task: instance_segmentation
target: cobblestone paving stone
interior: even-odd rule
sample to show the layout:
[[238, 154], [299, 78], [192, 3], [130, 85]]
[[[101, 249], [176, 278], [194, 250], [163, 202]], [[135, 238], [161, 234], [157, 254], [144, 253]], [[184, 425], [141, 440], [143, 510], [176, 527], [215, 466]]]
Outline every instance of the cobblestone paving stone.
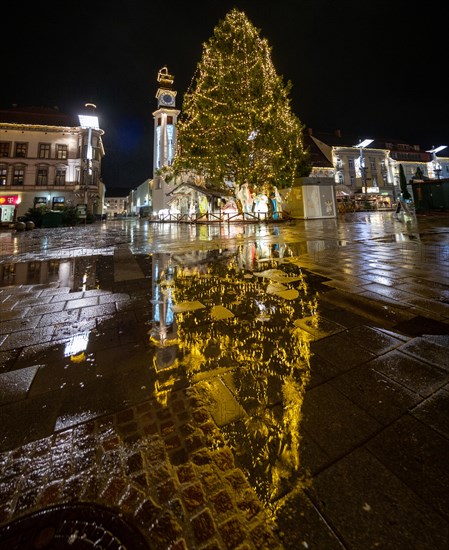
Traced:
[[[447, 483], [449, 366], [447, 360], [449, 337], [447, 224], [424, 235], [424, 244], [394, 242], [395, 222], [387, 218], [380, 223], [366, 224], [364, 218], [354, 218], [359, 227], [344, 226], [358, 240], [368, 226], [370, 231], [363, 244], [313, 252], [313, 244], [336, 238], [318, 222], [307, 238], [312, 244], [308, 253], [301, 256], [301, 267], [328, 279], [329, 292], [320, 293], [320, 326], [310, 326], [305, 318], [297, 325], [311, 334], [312, 376], [302, 405], [303, 445], [301, 457], [313, 476], [303, 490], [292, 491], [281, 505], [275, 522], [248, 481], [226, 442], [198, 388], [179, 378], [169, 391], [153, 391], [148, 385], [148, 341], [149, 301], [152, 297], [148, 279], [126, 280], [127, 256], [123, 255], [119, 281], [114, 281], [113, 258], [115, 249], [129, 240], [115, 225], [93, 244], [82, 232], [74, 237], [72, 248], [64, 248], [64, 232], [48, 231], [48, 248], [39, 245], [38, 233], [22, 235], [17, 255], [13, 245], [0, 250], [6, 262], [71, 258], [88, 262], [92, 255], [102, 254], [102, 288], [76, 292], [42, 283], [1, 287], [0, 358], [2, 425], [0, 431], [0, 531], [35, 512], [58, 506], [82, 503], [107, 507], [140, 532], [151, 550], [229, 550], [313, 548], [317, 550], [382, 548], [390, 550], [409, 549], [415, 540], [420, 550], [446, 550], [449, 533]], [[83, 330], [90, 332], [89, 353], [80, 370], [65, 362], [64, 345]], [[150, 246], [185, 252], [196, 244], [162, 236]], [[139, 262], [151, 252], [145, 233], [133, 245]], [[79, 396], [71, 389], [84, 387]], [[283, 235], [296, 241], [297, 234]]]
[[32, 512], [63, 503], [88, 503], [104, 505], [117, 513], [142, 533], [151, 549], [242, 549], [282, 548], [272, 522], [240, 469], [235, 466], [232, 452], [225, 444], [202, 402], [192, 390], [172, 392], [165, 406], [152, 399], [128, 409], [57, 433], [0, 455], [0, 492], [2, 504], [0, 510], [0, 524], [5, 524]]
[[[240, 469], [236, 467], [232, 454], [194, 388], [169, 392], [167, 403], [160, 403], [155, 399], [143, 399], [138, 405], [82, 423], [0, 454], [0, 528], [37, 511], [48, 510], [56, 505], [82, 503], [107, 506], [144, 535], [150, 549], [241, 549], [282, 548], [273, 523]], [[1, 323], [0, 356], [4, 376], [21, 368], [33, 376], [36, 368], [27, 366], [31, 356], [36, 363], [42, 357], [61, 366], [59, 347], [82, 329], [98, 329], [98, 337], [93, 346], [98, 370], [120, 362], [119, 352], [129, 359], [136, 351], [138, 342], [148, 329], [145, 323], [148, 317], [148, 281], [120, 282], [118, 292], [94, 290], [76, 292], [44, 285], [23, 285], [0, 289], [3, 306]], [[22, 377], [24, 396], [28, 388], [28, 379]], [[79, 379], [88, 382], [85, 371]]]

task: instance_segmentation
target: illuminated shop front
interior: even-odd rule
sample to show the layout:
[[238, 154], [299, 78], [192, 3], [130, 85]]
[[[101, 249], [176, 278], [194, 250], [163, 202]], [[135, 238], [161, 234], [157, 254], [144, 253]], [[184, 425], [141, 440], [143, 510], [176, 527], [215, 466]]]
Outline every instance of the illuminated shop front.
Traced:
[[19, 195], [0, 195], [0, 223], [11, 223], [15, 221], [16, 217], [16, 207], [20, 202]]

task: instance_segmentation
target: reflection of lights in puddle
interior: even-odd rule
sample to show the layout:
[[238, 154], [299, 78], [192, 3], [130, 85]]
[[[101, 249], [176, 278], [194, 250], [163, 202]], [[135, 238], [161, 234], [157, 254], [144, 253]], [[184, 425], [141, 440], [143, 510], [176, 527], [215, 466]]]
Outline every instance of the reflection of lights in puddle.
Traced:
[[[242, 272], [238, 265], [213, 264], [207, 273], [186, 277], [185, 271], [178, 270], [172, 284], [172, 290], [180, 350], [179, 367], [204, 395], [210, 404], [217, 403], [217, 408], [210, 409], [215, 421], [221, 426], [224, 438], [242, 459], [252, 484], [266, 503], [273, 502], [284, 490], [287, 483], [295, 482], [302, 475], [300, 467], [300, 449], [301, 435], [299, 431], [304, 393], [310, 376], [310, 335], [296, 328], [295, 321], [305, 316], [312, 317], [317, 316], [317, 297], [313, 295], [299, 265], [289, 261], [283, 269], [267, 269], [249, 274]], [[170, 391], [173, 371], [159, 369], [156, 393]], [[228, 397], [210, 382], [212, 372], [216, 374], [217, 366], [227, 369], [222, 381], [229, 390]], [[228, 415], [237, 407], [245, 408], [245, 403], [250, 406], [251, 412], [243, 423], [229, 422]]]
[[94, 418], [103, 414], [103, 411], [93, 411], [87, 410], [83, 412], [78, 414], [70, 414], [64, 415], [58, 418], [56, 422], [55, 429], [58, 430], [62, 429], [88, 421]]
[[268, 309], [265, 305], [265, 304], [258, 300], [256, 300], [256, 304], [259, 308], [260, 314], [256, 316], [255, 320], [258, 322], [265, 322], [271, 319], [271, 316]]
[[86, 285], [88, 276], [85, 272], [82, 278], [82, 290], [85, 291], [86, 291]]
[[84, 331], [86, 332], [76, 334], [68, 341], [65, 347], [64, 356], [67, 357], [71, 357], [72, 362], [80, 362], [84, 360], [85, 356], [84, 352], [87, 347], [89, 339], [89, 331]]

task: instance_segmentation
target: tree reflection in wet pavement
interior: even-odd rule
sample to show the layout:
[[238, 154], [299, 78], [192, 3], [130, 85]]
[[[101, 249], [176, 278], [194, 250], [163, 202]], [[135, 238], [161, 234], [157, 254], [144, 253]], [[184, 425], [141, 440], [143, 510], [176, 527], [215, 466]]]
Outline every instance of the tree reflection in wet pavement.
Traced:
[[[445, 329], [449, 313], [443, 306], [425, 305], [419, 277], [425, 279], [426, 264], [440, 264], [441, 278], [432, 277], [436, 293], [444, 297], [449, 290], [444, 283], [449, 237], [443, 225], [416, 220], [407, 226], [398, 222], [391, 213], [359, 213], [342, 219], [305, 220], [274, 225], [199, 226], [184, 224], [152, 224], [145, 220], [127, 220], [81, 228], [40, 230], [19, 234], [0, 234], [0, 290], [3, 302], [1, 344], [2, 409], [12, 425], [2, 430], [2, 451], [8, 451], [51, 434], [132, 407], [151, 397], [164, 407], [175, 390], [195, 388], [240, 467], [272, 517], [284, 510], [283, 529], [288, 529], [296, 522], [291, 506], [297, 499], [304, 515], [312, 502], [319, 507], [311, 492], [305, 505], [302, 491], [312, 485], [314, 475], [379, 433], [382, 427], [359, 403], [353, 412], [364, 425], [341, 455], [320, 444], [314, 451], [317, 462], [310, 466], [310, 449], [320, 441], [311, 431], [308, 435], [307, 458], [303, 458], [303, 408], [306, 391], [330, 387], [345, 372], [407, 344], [408, 335], [392, 329], [414, 322], [413, 303], [387, 302], [374, 285], [390, 290], [397, 283], [433, 312], [420, 316]], [[329, 341], [341, 346], [332, 358], [313, 345]], [[330, 537], [356, 549], [349, 532]], [[283, 536], [286, 549], [299, 543], [295, 535]], [[353, 350], [346, 357], [338, 358], [345, 341]], [[355, 327], [362, 327], [361, 338], [350, 341]], [[287, 507], [292, 520], [285, 525]], [[409, 406], [419, 403], [409, 395]], [[362, 300], [371, 299], [372, 311]], [[363, 337], [371, 344], [363, 348]]]

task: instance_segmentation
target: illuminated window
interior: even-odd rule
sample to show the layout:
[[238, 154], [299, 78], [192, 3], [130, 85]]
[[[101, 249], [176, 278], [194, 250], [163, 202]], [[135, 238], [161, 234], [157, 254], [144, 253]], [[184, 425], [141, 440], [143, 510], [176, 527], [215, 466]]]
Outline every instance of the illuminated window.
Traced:
[[55, 185], [65, 185], [66, 179], [66, 172], [65, 168], [58, 168], [56, 169], [55, 178]]
[[171, 165], [173, 160], [174, 146], [173, 140], [174, 138], [174, 128], [172, 124], [168, 124], [170, 125], [167, 125], [167, 159], [168, 165]]
[[46, 143], [44, 144], [39, 144], [38, 157], [42, 159], [49, 159], [51, 154], [51, 145]]
[[68, 150], [67, 145], [63, 145], [59, 144], [57, 145], [56, 146], [56, 157], [57, 159], [64, 160], [68, 158]]
[[160, 150], [161, 129], [159, 125], [159, 123], [160, 119], [158, 119], [158, 125], [156, 129], [156, 157], [157, 161], [156, 163], [156, 167], [159, 168], [161, 167]]
[[36, 185], [39, 186], [47, 186], [48, 184], [48, 168], [46, 167], [39, 167], [37, 171], [36, 178]]
[[7, 167], [3, 166], [0, 166], [0, 186], [6, 186], [7, 182]]
[[14, 167], [13, 176], [13, 186], [22, 186], [24, 183], [24, 167]]
[[55, 210], [63, 210], [64, 208], [65, 198], [63, 197], [54, 197], [52, 200], [52, 209]]
[[27, 155], [27, 150], [28, 144], [26, 143], [16, 143], [15, 148], [15, 157], [21, 157], [25, 158]]
[[47, 201], [46, 197], [35, 197], [33, 203], [35, 207], [44, 207], [47, 205]]

